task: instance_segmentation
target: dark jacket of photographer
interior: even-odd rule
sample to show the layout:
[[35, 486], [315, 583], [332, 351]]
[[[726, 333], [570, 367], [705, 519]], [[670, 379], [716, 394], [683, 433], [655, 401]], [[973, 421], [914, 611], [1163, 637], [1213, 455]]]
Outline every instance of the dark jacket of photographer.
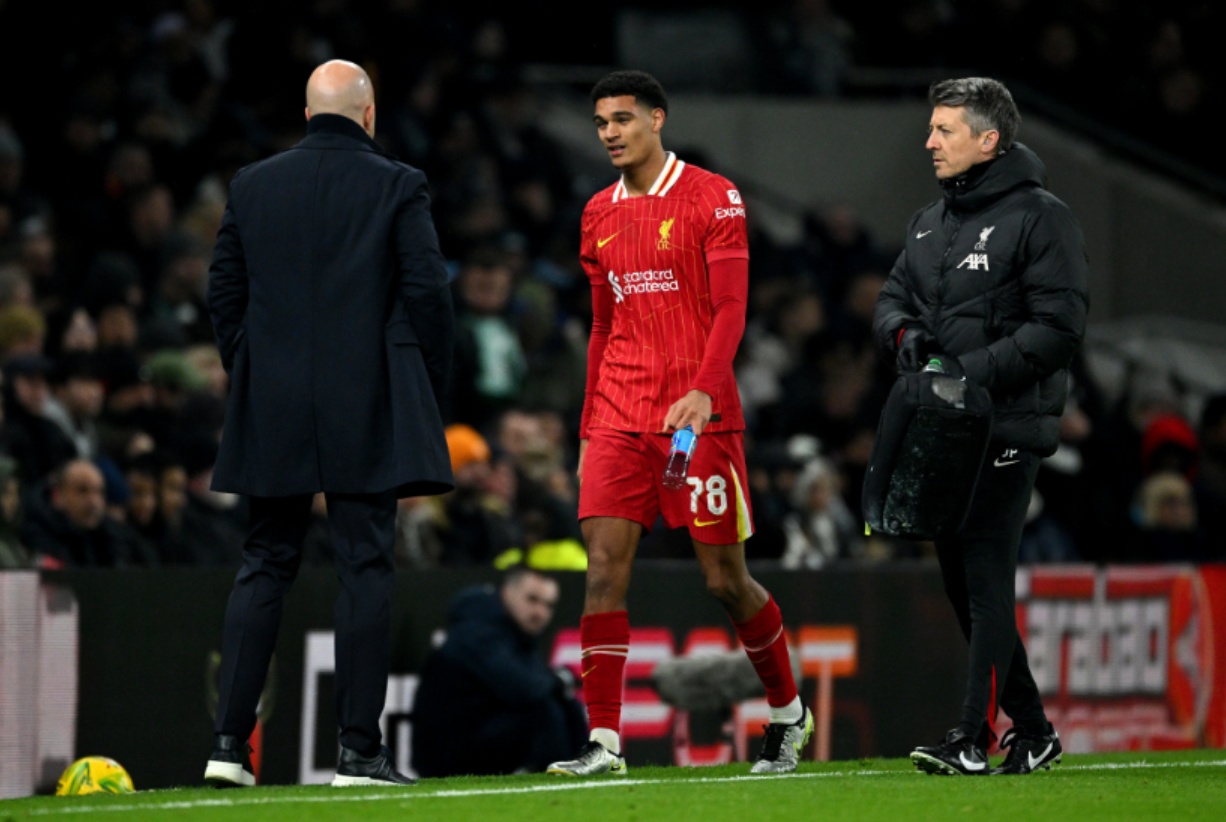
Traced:
[[495, 588], [481, 586], [460, 591], [449, 606], [446, 641], [429, 655], [422, 670], [413, 711], [414, 766], [422, 776], [499, 772], [498, 767], [463, 770], [463, 766], [475, 767], [475, 757], [503, 761], [505, 773], [528, 757], [534, 741], [523, 732], [515, 735], [523, 750], [464, 754], [465, 749], [479, 733], [487, 733], [508, 714], [530, 717], [546, 700], [571, 699], [566, 682], [550, 668], [541, 652], [539, 638], [525, 633], [509, 614]]
[[1068, 391], [1068, 366], [1083, 338], [1088, 308], [1088, 263], [1082, 231], [1068, 206], [1045, 189], [1046, 169], [1038, 156], [1017, 142], [1007, 153], [942, 183], [945, 197], [920, 209], [909, 222], [905, 246], [879, 296], [874, 321], [875, 342], [881, 349], [894, 355], [906, 330], [919, 329], [931, 335], [928, 351], [956, 356], [967, 377], [989, 389], [995, 405], [993, 441], [1045, 455], [1055, 452], [1059, 437], [1059, 423]]

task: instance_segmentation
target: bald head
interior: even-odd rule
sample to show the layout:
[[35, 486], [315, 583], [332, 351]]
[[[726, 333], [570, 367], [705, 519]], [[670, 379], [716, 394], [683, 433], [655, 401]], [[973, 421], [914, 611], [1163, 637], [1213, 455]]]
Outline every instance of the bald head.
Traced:
[[373, 87], [367, 72], [355, 63], [342, 60], [332, 60], [319, 65], [309, 78], [306, 89], [306, 116], [308, 120], [316, 114], [336, 114], [347, 117], [360, 125], [370, 136], [374, 135], [375, 112]]

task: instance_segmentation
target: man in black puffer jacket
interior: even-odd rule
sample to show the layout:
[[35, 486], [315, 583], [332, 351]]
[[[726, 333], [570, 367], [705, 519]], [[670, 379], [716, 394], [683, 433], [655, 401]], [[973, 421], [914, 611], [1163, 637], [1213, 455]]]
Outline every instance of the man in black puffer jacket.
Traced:
[[968, 683], [961, 721], [938, 746], [916, 748], [911, 760], [929, 773], [986, 774], [998, 707], [1004, 709], [1015, 725], [1001, 744], [1010, 750], [1003, 764], [991, 773], [1028, 773], [1060, 759], [1061, 742], [1047, 719], [1016, 625], [1014, 591], [1018, 546], [1040, 459], [1054, 452], [1067, 391], [1068, 367], [1083, 338], [1088, 307], [1088, 264], [1082, 232], [1068, 206], [1045, 189], [1046, 171], [1038, 156], [1014, 140], [1021, 118], [1006, 86], [985, 77], [938, 81], [928, 91], [933, 110], [927, 144], [944, 197], [917, 211], [908, 226], [905, 246], [880, 294], [874, 320], [875, 341], [905, 372], [921, 369], [933, 355], [989, 390], [994, 402], [993, 438], [964, 524], [957, 536], [935, 542], [945, 587], [970, 648]]

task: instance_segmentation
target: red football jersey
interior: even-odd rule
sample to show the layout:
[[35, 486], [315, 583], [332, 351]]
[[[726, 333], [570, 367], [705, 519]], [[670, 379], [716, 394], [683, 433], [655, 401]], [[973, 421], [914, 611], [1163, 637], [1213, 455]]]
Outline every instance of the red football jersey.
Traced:
[[[595, 317], [596, 323], [607, 322], [610, 328], [607, 346], [585, 403], [584, 426], [639, 432], [660, 432], [668, 408], [693, 388], [703, 357], [713, 318], [708, 264], [726, 258], [749, 258], [745, 207], [735, 186], [723, 177], [679, 160], [669, 151], [663, 171], [645, 196], [629, 196], [622, 180], [591, 197], [583, 212], [580, 255], [592, 285], [594, 306], [609, 305], [612, 317]], [[743, 431], [744, 423], [737, 385], [729, 366], [728, 375], [712, 396], [712, 420], [705, 431]]]

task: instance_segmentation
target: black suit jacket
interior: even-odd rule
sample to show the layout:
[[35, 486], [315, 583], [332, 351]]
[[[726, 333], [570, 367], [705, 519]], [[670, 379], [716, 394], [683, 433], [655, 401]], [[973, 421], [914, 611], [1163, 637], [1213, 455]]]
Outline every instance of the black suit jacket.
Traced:
[[293, 148], [239, 170], [233, 180], [209, 271], [208, 304], [218, 347], [230, 378], [230, 395], [212, 485], [215, 490], [258, 496], [282, 496], [315, 492], [376, 493], [395, 488], [401, 497], [444, 493], [454, 487], [438, 402], [445, 395], [454, 339], [454, 316], [424, 173], [387, 155], [356, 123], [338, 115], [320, 114], [309, 120], [306, 137]]

